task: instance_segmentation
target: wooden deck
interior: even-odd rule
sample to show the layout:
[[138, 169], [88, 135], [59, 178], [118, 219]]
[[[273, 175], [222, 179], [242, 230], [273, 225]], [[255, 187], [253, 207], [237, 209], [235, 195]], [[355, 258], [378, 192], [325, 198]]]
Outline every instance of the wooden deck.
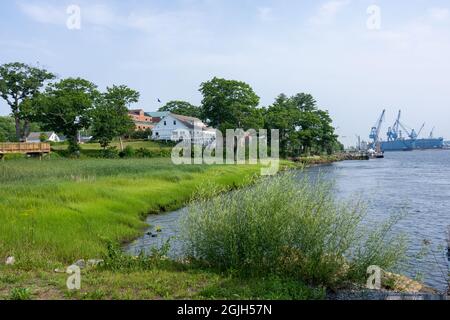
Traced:
[[34, 155], [41, 156], [45, 154], [49, 154], [51, 151], [51, 147], [49, 143], [0, 143], [0, 159], [4, 157], [4, 155], [9, 154], [21, 154]]

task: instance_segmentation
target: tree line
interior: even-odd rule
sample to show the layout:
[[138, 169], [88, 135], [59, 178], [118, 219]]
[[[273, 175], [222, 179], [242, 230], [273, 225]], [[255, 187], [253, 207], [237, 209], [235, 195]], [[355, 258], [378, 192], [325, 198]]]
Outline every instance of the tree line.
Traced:
[[[38, 123], [40, 128], [44, 130], [57, 132], [65, 135], [69, 144], [68, 150], [70, 154], [77, 154], [80, 150], [78, 134], [81, 130], [90, 129], [94, 137], [105, 149], [114, 138], [124, 135], [134, 128], [134, 123], [128, 115], [128, 108], [130, 104], [138, 102], [139, 98], [138, 92], [123, 85], [108, 87], [105, 92], [101, 92], [96, 85], [86, 79], [76, 78], [56, 79], [55, 75], [47, 70], [16, 62], [2, 65], [0, 67], [0, 95], [11, 108], [11, 115], [14, 120], [15, 134], [16, 141], [25, 141], [30, 131], [31, 123]], [[4, 127], [8, 125], [8, 120], [3, 120]]]
[[217, 78], [213, 78], [212, 80], [202, 83], [200, 89], [203, 99], [200, 106], [196, 106], [184, 101], [171, 101], [158, 110], [199, 118], [209, 125], [218, 129], [223, 133], [228, 129], [242, 128], [246, 130], [251, 129], [280, 129], [280, 154], [285, 157], [294, 157], [315, 154], [332, 153], [343, 150], [343, 146], [338, 140], [329, 112], [318, 107], [315, 99], [310, 94], [300, 93], [290, 97], [281, 93], [269, 107], [259, 107], [260, 98], [249, 85], [244, 82]]
[[[105, 149], [115, 138], [119, 138], [134, 130], [134, 123], [128, 115], [130, 105], [139, 101], [140, 93], [124, 85], [114, 85], [101, 92], [96, 85], [87, 80], [79, 78], [57, 79], [55, 75], [45, 69], [17, 62], [0, 65], [0, 95], [11, 108], [11, 116], [9, 120], [0, 118], [0, 140], [9, 140], [13, 138], [10, 130], [14, 127], [16, 141], [24, 141], [37, 122], [42, 130], [58, 132], [65, 135], [69, 143], [69, 152], [74, 154], [79, 153], [78, 132], [89, 128], [94, 138]], [[199, 89], [203, 97], [200, 107], [185, 101], [171, 101], [158, 110], [199, 118], [210, 126], [216, 128], [224, 133], [227, 129], [280, 129], [280, 153], [286, 157], [314, 154], [331, 153], [342, 148], [328, 112], [319, 108], [315, 99], [310, 94], [300, 93], [290, 97], [283, 94], [279, 95], [273, 104], [267, 107], [260, 107], [260, 98], [246, 82], [215, 78], [201, 84]]]

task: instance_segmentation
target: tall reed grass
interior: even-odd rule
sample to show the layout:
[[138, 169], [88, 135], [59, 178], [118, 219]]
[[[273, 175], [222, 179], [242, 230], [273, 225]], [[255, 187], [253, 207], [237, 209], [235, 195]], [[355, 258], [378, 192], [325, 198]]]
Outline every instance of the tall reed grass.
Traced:
[[[393, 269], [403, 260], [405, 249], [404, 238], [392, 236], [391, 231], [397, 217], [368, 231], [362, 223], [365, 215], [365, 207], [360, 201], [338, 202], [333, 195], [332, 184], [320, 180], [312, 182], [307, 178], [300, 179], [292, 174], [283, 174], [276, 177], [261, 180], [251, 187], [220, 196], [211, 200], [200, 195], [190, 207], [189, 211], [182, 221], [181, 235], [186, 255], [192, 259], [218, 269], [245, 276], [261, 276], [274, 275], [295, 278], [310, 284], [334, 287], [341, 285], [348, 281], [362, 281], [366, 274], [367, 266], [376, 265], [384, 269]], [[214, 189], [208, 186], [208, 194]]]

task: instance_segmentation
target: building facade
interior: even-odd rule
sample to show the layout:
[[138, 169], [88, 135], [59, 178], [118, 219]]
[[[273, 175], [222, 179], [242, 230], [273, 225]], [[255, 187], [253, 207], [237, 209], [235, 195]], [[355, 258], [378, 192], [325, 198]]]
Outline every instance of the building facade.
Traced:
[[189, 138], [195, 144], [207, 145], [216, 139], [216, 132], [213, 128], [208, 128], [200, 119], [196, 118], [178, 115], [170, 113], [162, 119], [154, 128], [152, 132], [152, 139], [154, 140], [178, 142]]
[[133, 121], [135, 125], [135, 130], [138, 131], [145, 131], [150, 129], [151, 130], [154, 128], [155, 124], [152, 117], [144, 112], [144, 110], [140, 109], [136, 109], [138, 110], [129, 110], [128, 114]]
[[151, 117], [154, 124], [158, 124], [162, 119], [170, 114], [170, 112], [147, 112], [146, 115]]

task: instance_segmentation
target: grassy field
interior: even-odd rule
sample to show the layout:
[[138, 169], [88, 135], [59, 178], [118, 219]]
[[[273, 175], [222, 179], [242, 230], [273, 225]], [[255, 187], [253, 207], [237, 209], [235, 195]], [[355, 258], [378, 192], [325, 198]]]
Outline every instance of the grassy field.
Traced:
[[[93, 270], [83, 271], [82, 290], [75, 292], [68, 291], [65, 284], [68, 275], [54, 272], [55, 269], [63, 269], [79, 259], [101, 258], [105, 256], [108, 242], [121, 243], [139, 236], [145, 228], [144, 218], [147, 214], [178, 208], [188, 201], [196, 190], [207, 183], [213, 183], [229, 189], [245, 185], [260, 171], [258, 166], [174, 166], [169, 159], [137, 159], [117, 160], [95, 159], [78, 160], [58, 159], [40, 161], [31, 159], [4, 161], [0, 166], [0, 299], [180, 299], [235, 299], [318, 298], [323, 297], [323, 290], [310, 288], [299, 283], [273, 278], [253, 280], [235, 279], [220, 273], [169, 262], [163, 265], [143, 270], [127, 271]], [[14, 266], [4, 266], [6, 256], [14, 256], [17, 262]]]
[[55, 262], [68, 263], [83, 258], [94, 258], [104, 253], [105, 245], [109, 240], [117, 242], [134, 239], [145, 226], [143, 219], [146, 215], [178, 207], [188, 200], [192, 193], [207, 180], [225, 186], [232, 187], [240, 185], [257, 172], [257, 166], [226, 167], [189, 166], [177, 167], [171, 164], [170, 159], [96, 160], [72, 160], [62, 159], [46, 161], [25, 160], [7, 161], [0, 165], [0, 256], [14, 255], [18, 260], [18, 264], [23, 267], [45, 266]]
[[[145, 148], [150, 150], [171, 149], [170, 147], [164, 145], [154, 141], [145, 141], [141, 140], [137, 141], [131, 141], [123, 140], [123, 146], [125, 147], [130, 146], [134, 148], [134, 149]], [[83, 150], [101, 150], [102, 148], [99, 143], [86, 143], [81, 146]], [[63, 143], [57, 143], [52, 146], [52, 150], [67, 150], [67, 144]], [[120, 150], [120, 141], [113, 141], [110, 146], [115, 147]]]

